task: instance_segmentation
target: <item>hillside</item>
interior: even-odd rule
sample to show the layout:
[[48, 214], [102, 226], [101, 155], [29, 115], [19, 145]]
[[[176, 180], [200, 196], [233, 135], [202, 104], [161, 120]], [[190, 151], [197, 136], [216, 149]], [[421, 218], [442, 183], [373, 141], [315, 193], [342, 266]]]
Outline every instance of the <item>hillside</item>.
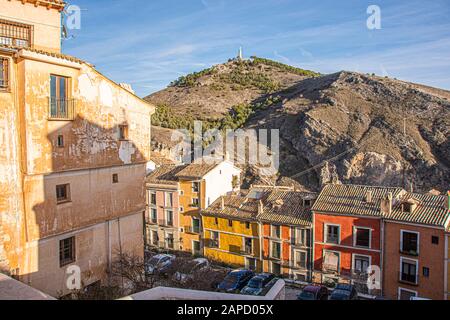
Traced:
[[[205, 120], [211, 127], [230, 128], [257, 128], [280, 129], [281, 141], [281, 167], [279, 183], [289, 184], [295, 182], [309, 189], [317, 189], [325, 183], [332, 182], [401, 186], [405, 184], [419, 191], [427, 191], [433, 188], [444, 191], [448, 188], [450, 180], [449, 134], [450, 120], [450, 92], [443, 90], [386, 78], [345, 71], [329, 75], [324, 75], [288, 66], [264, 59], [257, 58], [249, 61], [232, 61], [177, 80], [168, 88], [145, 98], [160, 107], [154, 119], [154, 125], [168, 128], [189, 127], [194, 119]], [[168, 146], [168, 130], [155, 128], [154, 145], [161, 149]]]

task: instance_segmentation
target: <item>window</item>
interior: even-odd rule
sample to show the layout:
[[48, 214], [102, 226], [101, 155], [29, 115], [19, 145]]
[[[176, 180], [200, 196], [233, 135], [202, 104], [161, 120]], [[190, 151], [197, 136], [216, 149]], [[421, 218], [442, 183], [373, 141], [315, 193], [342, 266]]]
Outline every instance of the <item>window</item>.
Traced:
[[370, 257], [366, 256], [356, 255], [354, 257], [353, 272], [357, 274], [365, 274], [370, 265]]
[[199, 208], [200, 206], [199, 199], [197, 198], [192, 198], [192, 204], [191, 206], [195, 208]]
[[412, 291], [400, 288], [399, 291], [399, 300], [407, 300], [407, 301], [411, 300], [411, 298], [417, 297], [417, 292]]
[[165, 207], [170, 208], [174, 207], [173, 206], [173, 193], [170, 193], [166, 192], [165, 195]]
[[158, 237], [158, 232], [156, 231], [152, 231], [152, 245], [157, 246], [158, 246], [159, 236]]
[[432, 241], [431, 239], [432, 244], [437, 245], [439, 244], [439, 237], [437, 236], [432, 236]]
[[184, 195], [184, 191], [182, 190], [179, 191], [180, 196], [183, 196]]
[[152, 223], [157, 223], [157, 209], [155, 208], [151, 208], [150, 211], [150, 218]]
[[310, 237], [309, 230], [307, 229], [295, 228], [291, 231], [294, 236], [293, 240], [293, 244], [301, 246], [309, 246], [309, 239], [310, 241], [309, 235]]
[[311, 200], [309, 199], [304, 199], [303, 202], [303, 206], [306, 207], [310, 207], [311, 205]]
[[4, 58], [0, 58], [0, 90], [8, 89], [9, 85], [9, 66], [8, 59]]
[[403, 282], [411, 283], [412, 284], [417, 284], [417, 280], [418, 262], [414, 260], [412, 260], [401, 258], [401, 269], [400, 280]]
[[73, 115], [72, 108], [73, 110], [73, 102], [69, 100], [69, 78], [55, 75], [51, 75], [50, 80], [50, 119], [71, 119]]
[[112, 177], [113, 184], [115, 184], [119, 183], [119, 175], [117, 174], [113, 174]]
[[324, 253], [324, 257], [323, 268], [325, 271], [338, 272], [339, 272], [340, 268], [340, 255], [338, 252], [330, 251], [326, 251], [325, 249]]
[[174, 249], [174, 238], [173, 234], [169, 233], [166, 236], [166, 248], [170, 249]]
[[272, 225], [271, 230], [271, 237], [274, 238], [280, 239], [281, 237], [281, 227], [276, 225]]
[[219, 233], [214, 231], [211, 231], [210, 234], [210, 247], [213, 248], [219, 248]]
[[198, 193], [200, 189], [200, 183], [198, 182], [193, 182], [192, 185], [192, 192], [194, 193]]
[[118, 126], [119, 128], [119, 140], [128, 140], [128, 125], [120, 125]]
[[275, 259], [281, 259], [281, 243], [277, 242], [272, 242], [271, 251], [271, 257]]
[[334, 225], [325, 225], [325, 241], [326, 243], [335, 244], [339, 244], [340, 242], [340, 226]]
[[250, 258], [246, 257], [245, 259], [245, 263], [246, 269], [254, 271], [256, 271], [257, 267], [257, 264], [256, 259], [252, 258]]
[[57, 147], [59, 148], [63, 148], [64, 146], [64, 136], [62, 135], [58, 135], [57, 140]]
[[245, 225], [246, 229], [250, 229], [250, 223], [249, 222], [245, 222]]
[[367, 228], [363, 228], [355, 227], [354, 236], [355, 237], [354, 241], [354, 245], [357, 247], [361, 247], [370, 248], [371, 244], [371, 230]]
[[233, 221], [232, 220], [228, 220], [228, 226], [232, 228], [233, 226]]
[[0, 19], [0, 44], [21, 47], [32, 47], [32, 26], [15, 22]]
[[254, 254], [253, 253], [253, 242], [252, 238], [244, 238], [244, 253], [248, 255]]
[[156, 193], [154, 192], [150, 192], [150, 204], [152, 205], [156, 205], [157, 203], [156, 197]]
[[280, 264], [275, 262], [271, 262], [271, 272], [276, 275], [281, 275], [281, 266]]
[[57, 185], [56, 187], [56, 191], [57, 203], [62, 203], [71, 201], [70, 200], [70, 185], [68, 184], [64, 184], [66, 185]]
[[423, 267], [423, 276], [428, 278], [430, 275], [430, 269], [427, 267]]
[[419, 234], [415, 232], [410, 232], [401, 230], [401, 252], [412, 255], [418, 255], [419, 251]]
[[214, 221], [215, 221], [215, 225], [218, 225], [219, 223], [218, 218], [215, 218]]
[[75, 262], [76, 258], [75, 253], [75, 237], [71, 237], [60, 241], [59, 256], [60, 263], [60, 267], [63, 267], [72, 263]]
[[300, 251], [296, 250], [295, 252], [294, 250], [294, 254], [295, 260], [294, 258], [295, 266], [295, 267], [300, 268], [306, 269], [307, 267], [307, 253], [304, 251]]
[[184, 212], [184, 207], [181, 206], [179, 209], [180, 212]]
[[200, 219], [193, 217], [192, 220], [192, 228], [194, 233], [199, 234], [201, 230], [199, 229], [201, 229], [200, 224]]
[[194, 256], [200, 255], [201, 253], [201, 245], [199, 241], [193, 241], [192, 244], [192, 251], [194, 252], [192, 252]]
[[166, 222], [167, 226], [173, 226], [173, 211], [171, 210], [166, 210]]

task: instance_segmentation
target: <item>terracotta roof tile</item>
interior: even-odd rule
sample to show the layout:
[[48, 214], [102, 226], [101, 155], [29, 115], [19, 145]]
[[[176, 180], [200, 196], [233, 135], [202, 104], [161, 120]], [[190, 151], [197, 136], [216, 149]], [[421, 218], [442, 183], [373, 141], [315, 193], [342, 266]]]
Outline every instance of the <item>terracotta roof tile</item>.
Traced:
[[209, 164], [204, 162], [200, 163], [193, 163], [185, 166], [185, 168], [179, 172], [178, 172], [176, 176], [180, 178], [201, 178], [203, 177], [212, 170], [219, 165], [218, 164], [218, 163]]
[[[391, 192], [394, 199], [404, 192], [402, 188], [388, 187], [380, 187], [351, 185], [343, 185], [331, 184], [325, 186], [319, 196], [312, 208], [313, 212], [329, 213], [347, 215], [377, 216], [381, 216], [381, 200], [387, 197], [387, 195]], [[365, 200], [370, 191], [372, 199], [370, 203]]]
[[177, 185], [178, 183], [178, 179], [176, 176], [177, 173], [185, 167], [183, 166], [167, 165], [163, 165], [159, 167], [158, 167], [152, 172], [148, 175], [147, 174], [146, 182], [149, 184]]

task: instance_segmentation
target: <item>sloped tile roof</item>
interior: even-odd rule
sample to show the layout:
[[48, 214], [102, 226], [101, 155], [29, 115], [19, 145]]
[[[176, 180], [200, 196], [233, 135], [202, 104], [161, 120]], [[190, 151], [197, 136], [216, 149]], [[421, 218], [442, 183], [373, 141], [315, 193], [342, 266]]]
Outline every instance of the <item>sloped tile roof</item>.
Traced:
[[[441, 226], [445, 227], [449, 219], [450, 215], [448, 205], [448, 197], [440, 195], [410, 193], [406, 193], [393, 207], [391, 214], [385, 214], [385, 218], [391, 220], [436, 226]], [[411, 199], [414, 199], [418, 206], [411, 212], [405, 211], [402, 204]]]
[[154, 162], [157, 166], [166, 165], [175, 165], [175, 162], [162, 154], [158, 152], [152, 151], [151, 154], [150, 160]]
[[[404, 191], [402, 188], [388, 187], [358, 186], [360, 185], [345, 185], [331, 184], [325, 186], [319, 196], [312, 208], [313, 212], [329, 213], [346, 215], [377, 216], [381, 217], [381, 200], [387, 197], [388, 193], [392, 193], [393, 199], [398, 198]], [[372, 200], [369, 204], [366, 200], [367, 193], [372, 192]]]
[[285, 191], [275, 190], [269, 192], [264, 202], [263, 200], [264, 206], [262, 213], [258, 216], [262, 221], [271, 223], [293, 225], [312, 226], [312, 214], [310, 206], [303, 206], [303, 199], [314, 200], [317, 196], [312, 193], [308, 193], [292, 191]]
[[218, 164], [218, 163], [209, 164], [205, 162], [201, 162], [203, 163], [194, 163], [184, 166], [186, 167], [175, 175], [179, 178], [191, 178], [195, 179], [197, 178], [199, 179], [203, 177], [212, 170], [219, 165]]
[[[293, 225], [312, 226], [312, 218], [311, 207], [303, 207], [303, 199], [315, 199], [315, 194], [266, 187], [264, 188], [255, 188], [236, 195], [228, 195], [218, 199], [209, 207], [203, 211], [203, 214], [210, 216], [225, 217], [225, 218], [257, 221], [260, 220], [265, 222], [288, 225]], [[262, 213], [257, 210], [262, 202]], [[222, 208], [222, 198], [224, 206]]]
[[68, 55], [56, 52], [47, 51], [39, 49], [26, 47], [22, 47], [3, 44], [0, 44], [0, 48], [12, 49], [18, 51], [23, 50], [48, 56], [51, 57], [62, 59], [72, 62], [83, 64], [89, 64], [84, 61], [78, 58]]
[[176, 176], [177, 173], [184, 168], [184, 166], [168, 165], [163, 165], [159, 167], [158, 167], [146, 177], [146, 182], [149, 184], [178, 185], [178, 179]]
[[53, 6], [57, 7], [61, 9], [66, 5], [66, 2], [62, 0], [18, 0], [22, 2], [27, 2], [35, 4], [35, 3], [44, 6]]

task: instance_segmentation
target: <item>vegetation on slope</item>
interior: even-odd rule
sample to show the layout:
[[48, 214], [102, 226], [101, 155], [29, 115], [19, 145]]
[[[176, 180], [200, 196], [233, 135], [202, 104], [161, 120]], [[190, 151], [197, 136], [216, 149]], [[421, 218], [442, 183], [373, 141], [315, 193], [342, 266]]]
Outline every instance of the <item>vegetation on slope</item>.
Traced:
[[251, 58], [254, 64], [259, 65], [257, 64], [262, 64], [278, 68], [278, 69], [291, 73], [309, 77], [317, 77], [321, 75], [320, 73], [316, 73], [316, 72], [295, 67], [288, 65], [275, 61], [269, 59], [261, 58], [254, 56], [251, 57]]

